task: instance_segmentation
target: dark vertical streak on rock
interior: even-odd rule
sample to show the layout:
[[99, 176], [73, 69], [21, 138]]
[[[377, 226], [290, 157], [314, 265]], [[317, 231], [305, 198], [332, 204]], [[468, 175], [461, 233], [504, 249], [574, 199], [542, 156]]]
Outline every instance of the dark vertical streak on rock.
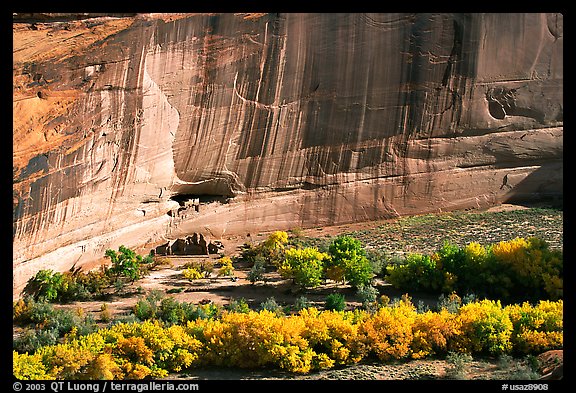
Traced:
[[[107, 212], [107, 220], [113, 214], [116, 198], [122, 196], [134, 170], [134, 162], [138, 153], [136, 146], [138, 142], [140, 131], [140, 127], [135, 120], [135, 115], [142, 111], [142, 104], [143, 94], [142, 87], [144, 58], [151, 28], [145, 25], [139, 29], [126, 35], [121, 34], [108, 45], [114, 45], [125, 46], [125, 42], [134, 42], [128, 48], [128, 58], [130, 59], [126, 68], [126, 83], [119, 92], [113, 95], [115, 113], [123, 117], [114, 120], [122, 123], [118, 142], [120, 146], [119, 153], [112, 174], [113, 187]], [[124, 98], [123, 102], [120, 97]]]

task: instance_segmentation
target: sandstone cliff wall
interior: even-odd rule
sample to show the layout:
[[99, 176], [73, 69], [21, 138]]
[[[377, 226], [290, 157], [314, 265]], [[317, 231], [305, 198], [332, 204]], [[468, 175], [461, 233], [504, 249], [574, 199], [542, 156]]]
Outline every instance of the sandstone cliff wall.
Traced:
[[[176, 14], [106, 15], [16, 15], [13, 27], [13, 151], [14, 206], [13, 243], [14, 293], [40, 268], [67, 269], [74, 263], [88, 264], [101, 259], [106, 248], [152, 246], [196, 231], [216, 238], [228, 234], [359, 221], [444, 210], [489, 206], [503, 202], [562, 198], [563, 112], [563, 19], [561, 14]], [[172, 214], [188, 196], [202, 199], [200, 211]]]

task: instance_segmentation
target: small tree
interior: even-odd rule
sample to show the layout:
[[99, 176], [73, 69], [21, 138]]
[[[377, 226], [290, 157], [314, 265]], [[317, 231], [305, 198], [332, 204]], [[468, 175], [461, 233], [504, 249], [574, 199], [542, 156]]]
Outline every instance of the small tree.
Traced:
[[288, 236], [287, 232], [281, 231], [275, 231], [269, 235], [267, 239], [259, 246], [260, 250], [260, 254], [272, 265], [278, 265], [282, 262], [284, 253], [285, 247], [288, 242]]
[[295, 284], [307, 288], [315, 287], [321, 284], [324, 268], [324, 262], [330, 258], [328, 254], [319, 252], [316, 248], [309, 248], [297, 249], [294, 248], [285, 250], [285, 259], [279, 269], [279, 273], [286, 278], [292, 278]]
[[50, 302], [55, 301], [59, 298], [64, 290], [67, 283], [63, 274], [49, 269], [46, 269], [37, 271], [36, 275], [29, 279], [23, 291], [26, 294], [32, 296], [34, 300], [41, 301], [46, 301]]
[[265, 248], [277, 250], [282, 249], [288, 242], [288, 236], [287, 232], [281, 231], [275, 231], [269, 235], [267, 239], [263, 242]]
[[118, 253], [111, 249], [106, 249], [105, 256], [111, 258], [112, 265], [107, 271], [118, 278], [126, 278], [133, 282], [140, 278], [140, 265], [142, 262], [142, 256], [137, 254], [132, 250], [120, 244]]
[[328, 263], [326, 270], [327, 277], [336, 281], [343, 281], [347, 282], [354, 287], [369, 285], [373, 277], [372, 268], [360, 241], [350, 236], [339, 236], [331, 243], [328, 250], [331, 257]]
[[230, 257], [223, 257], [218, 261], [222, 264], [218, 272], [218, 276], [233, 277], [234, 275], [234, 270], [235, 270], [232, 264], [232, 261]]

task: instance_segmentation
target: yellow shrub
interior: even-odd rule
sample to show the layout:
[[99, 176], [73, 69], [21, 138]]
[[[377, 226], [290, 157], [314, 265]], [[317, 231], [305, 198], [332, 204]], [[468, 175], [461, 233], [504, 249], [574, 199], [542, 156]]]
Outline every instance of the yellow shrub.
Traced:
[[218, 365], [248, 367], [258, 367], [270, 362], [270, 356], [264, 348], [275, 341], [276, 330], [274, 326], [275, 315], [268, 311], [257, 312], [251, 311], [247, 313], [223, 313], [221, 320], [198, 320], [188, 324], [188, 330], [201, 328], [203, 341], [202, 356], [202, 362], [213, 362]]
[[121, 368], [119, 366], [112, 355], [108, 353], [103, 353], [96, 356], [87, 366], [85, 371], [85, 375], [87, 379], [94, 380], [103, 380], [122, 379], [124, 375]]
[[357, 316], [355, 313], [342, 311], [332, 311], [326, 310], [321, 312], [314, 308], [310, 308], [299, 311], [298, 317], [304, 322], [304, 327], [301, 334], [304, 339], [308, 341], [310, 347], [327, 355], [336, 363], [340, 365], [358, 361], [361, 357], [356, 351], [358, 336], [358, 325], [353, 321]]
[[227, 257], [223, 257], [218, 260], [221, 264], [221, 266], [219, 270], [217, 275], [220, 277], [223, 276], [233, 276], [234, 274], [234, 267], [233, 267], [231, 258]]
[[516, 351], [524, 353], [534, 353], [541, 352], [552, 349], [558, 349], [563, 347], [563, 300], [554, 302], [550, 301], [540, 301], [535, 307], [526, 302], [521, 305], [512, 305], [505, 307], [508, 312], [514, 328], [512, 339]]
[[165, 378], [169, 375], [168, 371], [162, 368], [156, 366], [152, 366], [150, 372], [150, 378], [153, 379], [158, 379]]
[[76, 337], [71, 340], [67, 341], [71, 346], [80, 348], [83, 350], [87, 350], [94, 354], [101, 353], [104, 349], [106, 345], [105, 336], [101, 333], [105, 332], [102, 330], [85, 336]]
[[536, 237], [531, 237], [527, 239], [518, 238], [505, 242], [501, 242], [492, 246], [492, 252], [498, 261], [511, 270], [511, 280], [516, 282], [518, 287], [517, 292], [525, 294], [532, 294], [531, 298], [535, 298], [542, 299], [545, 293], [549, 298], [554, 300], [562, 298], [563, 292], [563, 267], [562, 252], [558, 251], [550, 250], [546, 242]]
[[166, 329], [166, 334], [167, 338], [173, 342], [176, 347], [185, 349], [189, 351], [194, 352], [200, 350], [202, 343], [197, 339], [190, 335], [184, 327], [179, 325], [173, 325]]
[[487, 252], [486, 248], [482, 245], [476, 242], [471, 242], [464, 247], [464, 253], [468, 262], [477, 263], [475, 264], [480, 264], [485, 261], [487, 256]]
[[304, 325], [302, 333], [303, 337], [313, 346], [319, 343], [325, 342], [330, 339], [328, 328], [324, 319], [320, 318], [321, 312], [316, 308], [312, 307], [301, 310], [298, 315], [299, 319], [301, 319]]
[[20, 318], [25, 315], [30, 311], [31, 307], [31, 303], [23, 298], [21, 298], [17, 301], [13, 303], [13, 320], [16, 321]]
[[472, 353], [502, 354], [513, 350], [522, 353], [537, 353], [547, 349], [561, 348], [563, 343], [563, 301], [542, 301], [534, 306], [527, 303], [502, 307], [500, 302], [487, 300], [462, 305], [455, 314], [443, 309], [438, 312], [417, 313], [409, 298], [405, 296], [401, 301], [381, 307], [374, 314], [363, 311], [320, 311], [315, 308], [305, 309], [293, 316], [280, 316], [267, 310], [244, 313], [225, 312], [217, 319], [197, 319], [184, 326], [175, 325], [167, 327], [155, 320], [138, 323], [121, 323], [85, 336], [70, 337], [61, 344], [42, 347], [33, 355], [13, 353], [13, 374], [20, 379], [107, 379], [124, 378], [128, 379], [161, 378], [195, 365], [243, 367], [247, 368], [278, 367], [292, 372], [301, 373], [357, 362], [365, 357], [374, 356], [383, 361], [411, 358], [417, 359], [453, 350]]
[[40, 348], [36, 353], [40, 355], [50, 374], [54, 375], [58, 379], [73, 379], [77, 374], [81, 373], [84, 367], [92, 361], [95, 356], [91, 351], [78, 345], [70, 344], [58, 344]]
[[230, 335], [226, 330], [227, 326], [220, 320], [197, 319], [197, 320], [187, 322], [187, 332], [195, 332], [195, 333], [202, 343], [200, 359], [200, 363], [203, 365], [213, 365], [220, 366], [225, 365], [226, 358], [225, 353], [227, 347], [226, 343], [231, 341], [230, 339]]
[[[330, 352], [329, 350], [330, 359], [333, 359], [332, 364], [336, 363], [340, 365], [349, 363], [349, 360], [351, 351], [346, 347], [344, 343], [336, 339], [332, 339], [329, 346]], [[324, 355], [323, 353], [319, 355]], [[325, 355], [328, 357], [328, 354]]]
[[279, 249], [284, 248], [284, 245], [287, 244], [288, 240], [288, 233], [283, 231], [276, 231], [272, 233], [271, 233], [268, 237], [264, 242], [264, 246], [269, 249]]
[[363, 344], [364, 350], [367, 354], [374, 353], [380, 360], [387, 361], [405, 358], [409, 355], [413, 337], [412, 329], [416, 318], [416, 313], [415, 308], [410, 301], [403, 300], [391, 306], [381, 308], [372, 316], [365, 319], [358, 329], [359, 340]]
[[502, 261], [505, 261], [512, 264], [519, 264], [523, 262], [525, 257], [525, 251], [529, 246], [527, 241], [523, 238], [516, 238], [509, 241], [502, 241], [493, 245], [492, 248], [492, 252], [496, 257]]
[[272, 355], [278, 362], [279, 367], [295, 373], [307, 373], [311, 371], [312, 367], [312, 362], [316, 354], [309, 348], [303, 351], [298, 346], [290, 345], [282, 346], [284, 345], [274, 345], [270, 350]]
[[132, 362], [151, 365], [153, 362], [153, 353], [151, 349], [147, 347], [145, 342], [142, 337], [130, 337], [126, 338], [123, 338], [118, 341], [116, 347], [116, 353], [120, 356], [124, 357], [128, 359]]
[[22, 380], [48, 380], [53, 379], [56, 377], [48, 372], [45, 366], [42, 362], [42, 356], [37, 353], [32, 355], [26, 354], [20, 354], [13, 350], [13, 374], [15, 378]]
[[184, 269], [181, 274], [187, 279], [191, 281], [204, 278], [203, 274], [195, 268], [191, 267], [191, 268]]
[[512, 348], [511, 338], [513, 326], [509, 316], [505, 309], [501, 305], [500, 301], [484, 300], [461, 306], [457, 314], [457, 326], [459, 329], [459, 334], [453, 340], [457, 350], [468, 352], [486, 352], [495, 355], [509, 352]]
[[197, 353], [193, 353], [181, 348], [177, 348], [172, 354], [169, 360], [170, 362], [171, 370], [178, 372], [185, 368], [190, 367], [192, 364], [198, 357]]
[[125, 379], [132, 379], [136, 380], [143, 379], [151, 375], [152, 371], [149, 367], [141, 364], [135, 364], [128, 362], [123, 365], [123, 369], [125, 377]]
[[412, 352], [411, 356], [415, 359], [419, 359], [428, 356], [446, 352], [448, 347], [448, 342], [458, 333], [458, 329], [456, 321], [456, 315], [451, 313], [444, 308], [438, 312], [429, 311], [417, 315], [413, 327], [413, 338], [411, 350]]
[[174, 347], [174, 343], [167, 334], [167, 330], [163, 327], [159, 321], [145, 321], [142, 323], [138, 323], [134, 324], [136, 327], [135, 335], [144, 339], [145, 343], [152, 351], [157, 358], [163, 360], [162, 356], [165, 354], [170, 352]]
[[335, 364], [335, 361], [328, 356], [328, 355], [324, 353], [319, 353], [321, 354], [316, 354], [315, 358], [313, 360], [313, 368], [318, 370], [322, 370], [329, 369], [333, 368]]

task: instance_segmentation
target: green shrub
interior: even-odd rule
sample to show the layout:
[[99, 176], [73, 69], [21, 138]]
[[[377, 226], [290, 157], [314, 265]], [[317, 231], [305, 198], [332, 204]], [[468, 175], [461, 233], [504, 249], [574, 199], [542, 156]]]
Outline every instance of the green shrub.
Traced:
[[94, 332], [98, 329], [98, 326], [92, 314], [86, 314], [80, 322], [72, 331], [75, 331], [78, 336], [84, 336], [90, 334]]
[[374, 287], [370, 285], [365, 285], [357, 287], [356, 294], [365, 309], [373, 309], [375, 306], [378, 299], [379, 294], [378, 290]]
[[180, 305], [182, 312], [183, 318], [183, 322], [193, 321], [199, 319], [207, 319], [215, 317], [220, 311], [220, 309], [217, 305], [211, 304], [199, 305], [195, 305], [191, 303], [186, 302], [182, 302]]
[[466, 379], [466, 370], [468, 367], [468, 365], [473, 359], [471, 355], [467, 353], [453, 352], [449, 352], [447, 356], [446, 355], [446, 360], [449, 365], [446, 371], [447, 378], [452, 379], [458, 379], [456, 380]]
[[274, 297], [272, 296], [273, 297], [268, 297], [264, 302], [260, 303], [259, 310], [265, 310], [273, 312], [278, 314], [282, 314], [281, 308]]
[[159, 291], [152, 291], [144, 298], [139, 299], [133, 308], [134, 315], [139, 321], [154, 320], [161, 320], [169, 325], [180, 324], [184, 324], [189, 321], [193, 321], [197, 319], [211, 318], [218, 314], [219, 308], [213, 304], [201, 305], [196, 305], [186, 302], [180, 302], [172, 297], [166, 297]]
[[416, 253], [411, 253], [405, 259], [405, 263], [401, 265], [393, 266], [388, 267], [388, 275], [387, 279], [393, 286], [407, 290], [424, 291], [435, 293], [439, 293], [444, 286], [446, 277], [442, 271], [437, 267], [435, 259], [427, 255]]
[[302, 295], [297, 297], [294, 302], [293, 308], [295, 311], [299, 311], [310, 307], [311, 304], [307, 297]]
[[74, 328], [81, 324], [82, 318], [75, 312], [71, 310], [67, 309], [54, 310], [54, 311], [51, 315], [51, 317], [42, 323], [44, 329], [54, 329], [58, 332], [59, 336], [63, 336], [65, 334], [70, 332]]
[[23, 315], [20, 321], [26, 323], [32, 323], [38, 325], [43, 325], [47, 324], [51, 320], [55, 318], [58, 312], [51, 303], [44, 302], [32, 302], [28, 311], [25, 315]]
[[516, 359], [507, 354], [499, 355], [497, 367], [502, 370], [506, 377], [506, 379], [513, 380], [535, 380], [540, 378], [541, 376], [538, 370], [538, 362], [536, 358], [530, 355], [522, 359]]
[[152, 290], [144, 298], [140, 298], [136, 303], [133, 308], [133, 313], [139, 320], [143, 321], [157, 318], [159, 310], [159, 302], [164, 298], [164, 294], [158, 290]]
[[159, 308], [157, 314], [157, 318], [170, 324], [184, 323], [186, 317], [183, 310], [181, 304], [177, 300], [172, 297], [166, 297], [161, 300]]
[[95, 321], [91, 315], [83, 316], [83, 310], [57, 309], [50, 303], [38, 302], [31, 300], [25, 313], [21, 313], [15, 321], [19, 324], [29, 326], [22, 335], [14, 340], [14, 350], [21, 352], [31, 351], [31, 349], [53, 344], [59, 339], [72, 332], [75, 334], [84, 335], [94, 332], [97, 328]]
[[384, 251], [373, 249], [366, 249], [365, 252], [373, 274], [375, 276], [382, 276], [385, 274], [386, 268], [389, 262], [389, 259]]
[[61, 273], [46, 269], [38, 271], [35, 276], [29, 279], [23, 293], [39, 301], [58, 302], [84, 301], [91, 300], [97, 296], [103, 296], [107, 287], [114, 286], [118, 292], [123, 288], [125, 279], [133, 282], [144, 274], [145, 270], [141, 269], [141, 265], [152, 262], [152, 257], [143, 258], [124, 246], [119, 246], [119, 253], [112, 250], [106, 250], [105, 256], [111, 259], [112, 263], [111, 267], [85, 273], [78, 271]]
[[14, 350], [20, 353], [33, 353], [40, 348], [48, 345], [52, 345], [56, 344], [60, 336], [56, 329], [44, 329], [40, 330], [30, 329], [26, 329], [22, 334], [13, 340], [13, 350]]
[[133, 282], [141, 277], [140, 266], [143, 260], [142, 256], [137, 254], [132, 250], [120, 244], [118, 252], [108, 248], [105, 252], [105, 256], [111, 259], [111, 266], [108, 270], [108, 273], [118, 278], [125, 278]]
[[241, 298], [237, 299], [232, 299], [229, 304], [225, 307], [228, 311], [233, 312], [242, 313], [246, 313], [250, 312], [250, 308], [247, 302], [244, 298]]
[[369, 260], [367, 259], [365, 251], [360, 241], [350, 236], [340, 236], [333, 240], [329, 247], [329, 254], [331, 258], [327, 261], [326, 272], [327, 277], [336, 281], [344, 281], [355, 287], [369, 284], [374, 276]]
[[457, 313], [460, 308], [462, 304], [462, 299], [455, 293], [457, 292], [452, 292], [448, 297], [443, 294], [439, 295], [437, 307], [440, 310], [445, 309], [449, 312], [453, 314]]
[[148, 301], [144, 299], [139, 299], [133, 308], [134, 315], [141, 321], [147, 320], [155, 318], [156, 314], [155, 309]]
[[464, 250], [456, 245], [449, 242], [444, 242], [442, 246], [434, 253], [436, 257], [434, 258], [442, 269], [451, 273], [457, 277], [461, 277], [465, 275], [466, 267], [466, 256]]
[[332, 293], [328, 295], [327, 296], [325, 300], [325, 310], [341, 311], [345, 310], [346, 306], [345, 296], [339, 293]]
[[505, 241], [486, 247], [474, 242], [470, 243], [463, 248], [446, 243], [436, 252], [430, 255], [416, 254], [409, 254], [402, 263], [388, 265], [387, 270], [387, 280], [398, 289], [422, 291], [433, 293], [472, 293], [489, 298], [504, 298], [512, 301], [549, 299], [556, 300], [562, 297], [563, 281], [562, 252], [549, 250], [548, 245], [543, 240], [535, 238], [517, 238], [509, 241]]
[[264, 275], [265, 271], [265, 267], [266, 261], [261, 257], [259, 256], [254, 259], [253, 265], [247, 275], [248, 280], [253, 284], [259, 281], [265, 281], [265, 277]]

